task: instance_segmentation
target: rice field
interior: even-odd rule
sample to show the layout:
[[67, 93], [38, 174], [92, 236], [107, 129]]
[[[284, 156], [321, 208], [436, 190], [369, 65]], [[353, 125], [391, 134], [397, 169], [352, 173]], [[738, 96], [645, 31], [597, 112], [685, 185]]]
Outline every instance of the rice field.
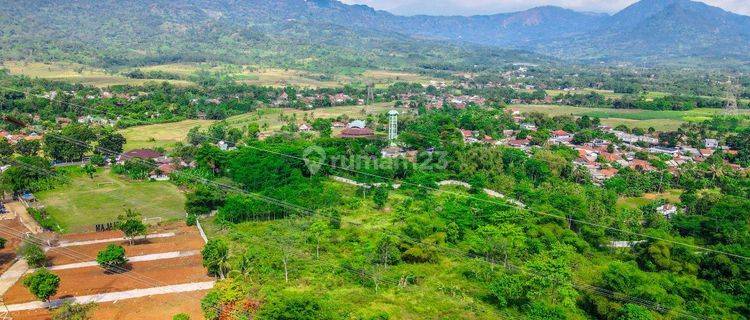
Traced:
[[[700, 108], [687, 111], [667, 111], [623, 109], [589, 108], [559, 105], [511, 105], [509, 108], [523, 112], [539, 112], [547, 114], [551, 116], [566, 115], [599, 117], [604, 125], [615, 126], [622, 124], [631, 127], [647, 128], [652, 127], [658, 130], [675, 130], [682, 124], [686, 122], [698, 122], [709, 119], [724, 112], [722, 109], [718, 109]], [[740, 114], [750, 115], [750, 110], [739, 110]]]

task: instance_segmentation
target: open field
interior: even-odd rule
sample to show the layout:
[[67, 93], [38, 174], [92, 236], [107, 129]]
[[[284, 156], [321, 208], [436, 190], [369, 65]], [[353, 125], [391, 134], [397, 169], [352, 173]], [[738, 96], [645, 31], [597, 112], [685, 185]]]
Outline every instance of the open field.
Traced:
[[92, 230], [95, 224], [115, 221], [117, 216], [124, 213], [126, 209], [132, 209], [142, 214], [144, 218], [162, 217], [164, 220], [184, 218], [184, 208], [185, 196], [170, 182], [130, 181], [106, 170], [97, 172], [93, 180], [81, 173], [74, 174], [71, 178], [71, 183], [63, 187], [35, 194], [40, 202], [46, 206], [47, 212], [60, 226], [65, 233], [78, 232]]
[[[295, 115], [300, 124], [303, 120], [306, 114], [309, 119], [322, 118], [334, 118], [340, 116], [346, 116], [352, 119], [363, 119], [369, 114], [376, 114], [384, 112], [392, 108], [392, 103], [380, 103], [367, 106], [342, 106], [309, 110], [308, 111], [288, 108], [264, 108], [248, 113], [230, 117], [225, 120], [231, 127], [244, 128], [252, 122], [257, 122], [267, 132], [279, 130], [285, 123], [279, 119], [280, 115], [290, 116]], [[178, 122], [139, 126], [120, 130], [127, 140], [124, 150], [130, 150], [138, 148], [146, 148], [163, 147], [168, 149], [177, 142], [186, 141], [187, 133], [192, 127], [199, 126], [205, 129], [216, 121], [210, 120], [186, 120]]]
[[234, 76], [241, 82], [258, 85], [279, 87], [288, 85], [313, 88], [324, 88], [341, 87], [345, 85], [360, 82], [371, 82], [380, 87], [384, 87], [392, 83], [402, 81], [427, 84], [438, 79], [413, 73], [397, 71], [379, 70], [366, 70], [360, 74], [348, 75], [339, 74], [329, 75], [302, 70], [258, 67], [259, 66], [248, 66], [196, 63], [179, 63], [151, 66], [139, 68], [144, 71], [162, 71], [176, 74], [186, 77], [202, 70], [222, 73]]
[[208, 120], [185, 120], [178, 122], [168, 123], [140, 126], [127, 128], [119, 131], [125, 137], [127, 142], [124, 147], [125, 151], [142, 148], [151, 148], [162, 147], [166, 148], [174, 144], [175, 142], [184, 141], [189, 130], [196, 126], [207, 127], [214, 121]]
[[[722, 109], [716, 109], [700, 108], [687, 111], [669, 111], [622, 109], [588, 108], [560, 105], [510, 105], [509, 108], [523, 112], [539, 112], [547, 114], [551, 116], [566, 115], [599, 117], [604, 125], [615, 126], [623, 124], [629, 127], [637, 127], [644, 128], [653, 127], [658, 130], [676, 130], [682, 123], [689, 122], [697, 122], [709, 119], [724, 112]], [[750, 110], [739, 110], [740, 114], [750, 115]]]
[[[209, 282], [213, 280], [202, 266], [200, 254], [188, 256], [130, 263], [127, 272], [119, 274], [106, 273], [97, 266], [75, 268], [52, 271], [61, 278], [59, 291], [53, 299], [88, 296], [94, 294], [110, 293], [114, 294], [133, 290], [163, 287], [170, 285], [184, 285]], [[206, 293], [205, 289], [178, 293], [160, 293], [145, 297], [127, 298], [98, 304], [93, 314], [93, 319], [170, 319], [175, 314], [186, 313], [193, 319], [203, 319], [200, 309], [200, 300]], [[181, 223], [154, 228], [151, 232], [174, 233], [173, 237], [158, 238], [130, 245], [125, 242], [113, 242], [125, 246], [127, 256], [132, 258], [146, 252], [165, 253], [177, 250], [185, 252], [195, 252], [201, 249], [203, 242], [196, 228], [186, 226]], [[73, 262], [86, 262], [95, 260], [97, 252], [112, 242], [60, 248], [53, 248], [47, 252], [50, 266], [54, 267]], [[18, 280], [3, 296], [4, 302], [9, 306], [36, 301]], [[65, 235], [62, 240], [73, 241], [109, 239], [114, 236], [123, 236], [119, 231]], [[30, 310], [13, 312], [13, 319], [49, 319], [49, 311], [43, 307]]]
[[0, 67], [8, 69], [13, 74], [22, 74], [34, 78], [42, 78], [51, 80], [85, 84], [100, 87], [104, 87], [116, 85], [139, 85], [151, 81], [166, 81], [178, 85], [192, 85], [191, 82], [175, 80], [162, 80], [132, 79], [119, 75], [106, 73], [104, 70], [72, 63], [57, 62], [53, 63], [25, 62], [5, 61]]
[[618, 199], [617, 204], [618, 207], [629, 209], [636, 209], [657, 200], [665, 200], [671, 203], [680, 203], [680, 196], [683, 190], [673, 189], [662, 193], [647, 193], [640, 197], [622, 197]]

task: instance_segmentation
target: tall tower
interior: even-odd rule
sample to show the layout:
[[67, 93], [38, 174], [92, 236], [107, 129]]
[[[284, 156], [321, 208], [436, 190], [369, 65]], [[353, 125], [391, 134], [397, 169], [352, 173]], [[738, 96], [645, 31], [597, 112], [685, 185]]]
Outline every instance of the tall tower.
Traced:
[[397, 118], [399, 113], [395, 110], [392, 110], [388, 112], [389, 119], [388, 140], [393, 144], [395, 139], [396, 139], [398, 132], [398, 127]]
[[733, 85], [731, 77], [730, 77], [727, 83], [726, 98], [725, 109], [725, 113], [730, 114], [736, 114], [738, 106], [737, 105], [736, 87]]

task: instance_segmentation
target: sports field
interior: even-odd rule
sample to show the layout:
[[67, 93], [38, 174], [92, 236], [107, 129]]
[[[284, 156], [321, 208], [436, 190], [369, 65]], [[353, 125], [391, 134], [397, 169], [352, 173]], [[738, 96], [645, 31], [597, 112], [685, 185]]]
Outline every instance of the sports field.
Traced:
[[184, 208], [185, 196], [177, 187], [168, 182], [131, 181], [108, 171], [100, 171], [91, 179], [83, 173], [71, 173], [71, 182], [64, 186], [53, 190], [41, 192], [36, 195], [40, 202], [45, 205], [48, 213], [57, 222], [64, 233], [82, 232], [92, 230], [95, 224], [115, 221], [118, 215], [123, 214], [126, 209], [132, 209], [142, 214], [144, 218], [152, 218], [159, 217], [164, 220], [184, 218], [185, 213]]

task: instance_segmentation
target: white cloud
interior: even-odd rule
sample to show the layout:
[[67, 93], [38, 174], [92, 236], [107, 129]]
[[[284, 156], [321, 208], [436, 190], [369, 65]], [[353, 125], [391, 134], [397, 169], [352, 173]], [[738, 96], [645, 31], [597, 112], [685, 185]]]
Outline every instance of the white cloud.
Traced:
[[[626, 7], [638, 0], [342, 0], [346, 3], [355, 3], [366, 4], [376, 8], [390, 11], [401, 14], [432, 14], [455, 15], [488, 14], [493, 13], [517, 11], [544, 5], [554, 5], [581, 11], [588, 11], [613, 13]], [[703, 0], [703, 2], [745, 15], [750, 15], [750, 0]]]

